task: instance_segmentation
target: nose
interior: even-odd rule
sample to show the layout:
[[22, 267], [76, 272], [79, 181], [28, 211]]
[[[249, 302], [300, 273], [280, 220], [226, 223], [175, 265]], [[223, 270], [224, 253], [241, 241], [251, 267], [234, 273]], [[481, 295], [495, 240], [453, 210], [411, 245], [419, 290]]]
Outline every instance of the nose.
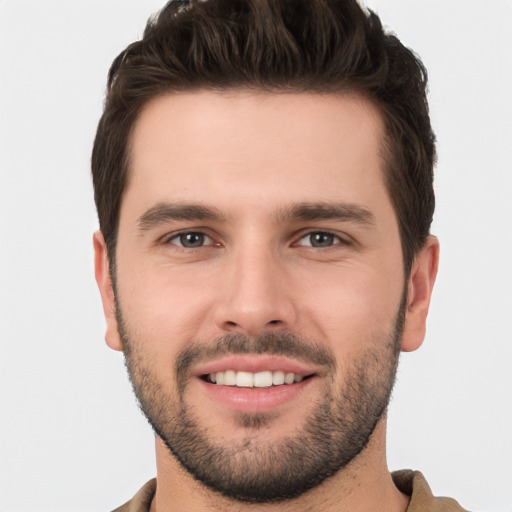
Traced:
[[270, 331], [276, 331], [289, 330], [296, 320], [296, 310], [292, 298], [293, 292], [288, 272], [279, 257], [267, 249], [258, 250], [253, 248], [250, 252], [242, 249], [226, 261], [226, 272], [221, 277], [215, 310], [215, 321], [218, 327], [224, 332], [241, 334], [248, 336], [255, 337]]

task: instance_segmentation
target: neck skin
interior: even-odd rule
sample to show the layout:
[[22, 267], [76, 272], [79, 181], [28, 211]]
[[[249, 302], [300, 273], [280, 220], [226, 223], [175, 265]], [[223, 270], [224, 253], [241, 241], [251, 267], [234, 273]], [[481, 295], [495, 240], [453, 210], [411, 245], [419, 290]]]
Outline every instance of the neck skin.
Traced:
[[389, 512], [405, 512], [411, 499], [401, 493], [395, 486], [387, 467], [386, 456], [386, 418], [382, 417], [369, 443], [364, 451], [344, 469], [318, 487], [291, 501], [271, 504], [244, 504], [227, 499], [208, 489], [191, 477], [176, 461], [160, 438], [156, 437], [157, 473], [157, 489], [149, 512], [171, 512], [187, 510], [198, 512], [206, 512], [222, 510], [228, 512], [292, 512], [302, 512], [320, 509], [324, 512], [366, 512], [370, 510], [385, 510]]

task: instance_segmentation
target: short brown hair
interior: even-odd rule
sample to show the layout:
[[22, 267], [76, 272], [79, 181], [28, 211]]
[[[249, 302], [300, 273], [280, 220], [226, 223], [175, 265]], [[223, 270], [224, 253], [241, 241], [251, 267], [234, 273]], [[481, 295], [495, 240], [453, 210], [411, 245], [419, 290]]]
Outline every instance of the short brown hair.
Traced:
[[156, 17], [149, 20], [142, 39], [128, 46], [114, 61], [110, 70], [104, 112], [98, 127], [92, 155], [92, 173], [100, 227], [105, 237], [111, 265], [115, 262], [115, 250], [121, 200], [129, 178], [129, 140], [132, 129], [143, 106], [154, 97], [165, 93], [201, 89], [215, 90], [248, 88], [268, 92], [307, 92], [330, 93], [349, 91], [365, 95], [381, 109], [386, 128], [383, 150], [386, 185], [399, 223], [405, 271], [408, 276], [414, 257], [428, 236], [434, 211], [433, 170], [435, 159], [435, 138], [431, 128], [426, 97], [427, 73], [418, 57], [402, 45], [396, 36], [384, 32], [379, 17], [370, 11], [366, 12], [353, 0], [175, 0], [169, 2]]

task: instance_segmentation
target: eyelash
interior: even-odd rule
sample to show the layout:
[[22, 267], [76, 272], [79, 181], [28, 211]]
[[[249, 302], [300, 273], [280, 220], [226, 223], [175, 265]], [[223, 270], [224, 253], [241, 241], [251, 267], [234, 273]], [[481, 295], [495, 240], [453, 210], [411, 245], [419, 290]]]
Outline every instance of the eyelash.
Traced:
[[[164, 239], [164, 243], [174, 245], [183, 250], [192, 249], [196, 249], [205, 247], [209, 245], [220, 245], [214, 243], [211, 237], [207, 234], [201, 231], [183, 231], [185, 232], [176, 233], [171, 236]], [[203, 237], [203, 239], [208, 239], [212, 243], [205, 245], [201, 245], [197, 247], [187, 247], [183, 245], [182, 237], [190, 236], [191, 235], [195, 235], [199, 237]], [[173, 242], [175, 240], [180, 240], [181, 242], [180, 244]]]
[[[220, 244], [214, 242], [212, 238], [206, 233], [202, 231], [185, 231], [176, 233], [171, 236], [164, 239], [164, 244], [170, 244], [175, 246], [182, 250], [199, 249], [210, 246], [220, 246]], [[303, 233], [298, 240], [293, 244], [294, 246], [324, 249], [328, 249], [335, 246], [342, 245], [348, 245], [350, 242], [336, 234], [329, 231], [316, 230]], [[324, 247], [311, 244], [301, 244], [300, 242], [308, 237], [311, 237], [315, 235], [322, 235], [332, 239], [333, 240], [332, 244]], [[211, 240], [207, 245], [202, 244], [196, 247], [186, 247], [183, 243], [183, 237], [189, 236], [191, 235], [195, 235], [204, 239]], [[180, 244], [173, 242], [175, 240], [180, 240]]]
[[[334, 233], [327, 231], [310, 231], [299, 238], [298, 242], [294, 244], [299, 246], [315, 248], [322, 248], [326, 249], [334, 246], [343, 245], [347, 244], [348, 242], [339, 236]], [[305, 245], [298, 243], [305, 239], [313, 237], [315, 235], [321, 235], [328, 238], [332, 239], [333, 243], [325, 247], [320, 246], [316, 246], [312, 244]]]

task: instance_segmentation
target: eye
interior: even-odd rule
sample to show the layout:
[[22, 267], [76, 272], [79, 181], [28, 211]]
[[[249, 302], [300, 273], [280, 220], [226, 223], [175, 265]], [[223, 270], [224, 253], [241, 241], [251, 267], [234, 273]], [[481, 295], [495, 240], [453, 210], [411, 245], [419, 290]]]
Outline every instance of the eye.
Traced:
[[213, 240], [205, 234], [200, 232], [185, 232], [176, 235], [169, 239], [168, 242], [183, 248], [198, 248], [214, 244], [213, 243]]
[[304, 236], [298, 241], [297, 245], [306, 247], [325, 248], [342, 243], [343, 241], [337, 236], [329, 232], [311, 232]]

